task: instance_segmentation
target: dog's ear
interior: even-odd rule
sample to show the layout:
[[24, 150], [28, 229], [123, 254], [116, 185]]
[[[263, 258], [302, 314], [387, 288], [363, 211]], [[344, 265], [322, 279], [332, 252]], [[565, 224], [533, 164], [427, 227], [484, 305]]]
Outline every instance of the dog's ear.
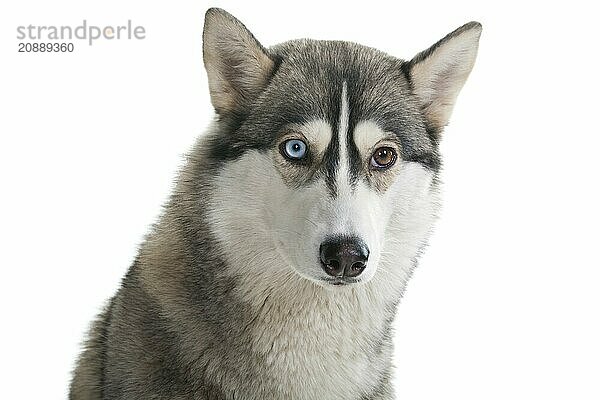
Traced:
[[411, 82], [413, 90], [420, 102], [423, 111], [430, 125], [436, 132], [440, 132], [448, 122], [457, 96], [464, 84], [473, 67], [476, 58], [482, 27], [479, 22], [470, 22], [453, 31], [428, 49], [416, 55], [412, 60], [405, 64], [405, 70]]
[[258, 96], [265, 87], [274, 69], [275, 64], [265, 49], [242, 23], [224, 10], [216, 8], [211, 8], [206, 12], [203, 36], [203, 55], [205, 67], [207, 71], [210, 94], [212, 103], [217, 113], [221, 115], [233, 113], [235, 114], [244, 113], [253, 100]]

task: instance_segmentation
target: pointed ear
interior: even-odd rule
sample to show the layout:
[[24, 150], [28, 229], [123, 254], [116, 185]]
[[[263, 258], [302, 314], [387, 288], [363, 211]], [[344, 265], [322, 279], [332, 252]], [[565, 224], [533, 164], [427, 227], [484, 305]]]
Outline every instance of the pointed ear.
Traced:
[[263, 46], [257, 41], [249, 30], [237, 19], [222, 9], [212, 8], [206, 12], [203, 36], [203, 55], [205, 67], [207, 71], [210, 94], [212, 103], [218, 114], [244, 113], [253, 100], [258, 96], [265, 87], [274, 69], [275, 64]]
[[414, 91], [420, 101], [422, 109], [431, 126], [439, 133], [448, 122], [456, 99], [473, 67], [477, 54], [478, 44], [482, 29], [481, 23], [471, 22], [462, 26], [446, 36], [428, 49], [416, 55], [405, 67]]

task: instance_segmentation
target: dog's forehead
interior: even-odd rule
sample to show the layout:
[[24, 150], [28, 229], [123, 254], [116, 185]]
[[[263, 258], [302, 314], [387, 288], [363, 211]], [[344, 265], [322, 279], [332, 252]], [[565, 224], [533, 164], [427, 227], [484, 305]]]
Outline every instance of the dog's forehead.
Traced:
[[[376, 140], [381, 131], [397, 136], [401, 144], [402, 158], [411, 161], [419, 161], [436, 168], [438, 163], [436, 144], [429, 133], [416, 98], [412, 94], [409, 82], [402, 69], [403, 61], [371, 48], [349, 42], [333, 41], [295, 40], [278, 45], [268, 50], [271, 56], [277, 60], [277, 68], [269, 83], [244, 120], [238, 135], [233, 136], [227, 152], [229, 157], [236, 157], [248, 148], [267, 149], [275, 147], [287, 127], [309, 124], [313, 121], [323, 121], [329, 128], [320, 130], [327, 136], [321, 139], [327, 141], [338, 136], [342, 103], [346, 102], [347, 114], [344, 129], [348, 136], [347, 144], [352, 148], [356, 128], [366, 121], [378, 128], [373, 134], [361, 138], [362, 142]], [[330, 150], [335, 157], [337, 145], [336, 140], [331, 140]]]
[[402, 70], [403, 61], [375, 49], [348, 42], [334, 41], [297, 40], [284, 43], [270, 49], [274, 57], [280, 59], [280, 66], [267, 90], [266, 97], [271, 106], [276, 105], [279, 115], [286, 121], [303, 123], [316, 119], [327, 121], [333, 132], [337, 132], [340, 118], [342, 90], [345, 85], [349, 115], [348, 128], [350, 133], [363, 121], [370, 121], [382, 130], [396, 134], [409, 147], [426, 147], [430, 146], [424, 121], [419, 111], [419, 107], [410, 92], [410, 85]]
[[299, 40], [284, 43], [271, 49], [275, 58], [281, 59], [281, 64], [271, 84], [272, 95], [282, 95], [281, 100], [293, 105], [298, 112], [308, 112], [317, 117], [332, 121], [338, 121], [340, 106], [340, 99], [343, 83], [347, 85], [348, 100], [354, 118], [365, 119], [376, 118], [383, 119], [384, 114], [400, 113], [405, 109], [410, 108], [409, 84], [401, 69], [402, 61], [374, 49], [348, 42]]

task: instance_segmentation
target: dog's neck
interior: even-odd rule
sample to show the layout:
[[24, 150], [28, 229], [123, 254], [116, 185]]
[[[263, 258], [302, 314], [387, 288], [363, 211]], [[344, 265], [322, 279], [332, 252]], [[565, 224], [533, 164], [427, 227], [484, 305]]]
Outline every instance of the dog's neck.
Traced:
[[[381, 361], [391, 357], [392, 347], [389, 333], [401, 291], [401, 282], [389, 282], [377, 277], [369, 282], [350, 287], [325, 287], [299, 276], [290, 269], [290, 273], [274, 277], [258, 276], [242, 278], [236, 292], [251, 305], [254, 316], [248, 328], [252, 351], [265, 361], [262, 368], [277, 381], [286, 398], [338, 398], [341, 392], [343, 398], [371, 387], [377, 383], [386, 364]], [[371, 362], [374, 357], [381, 358], [377, 363]]]

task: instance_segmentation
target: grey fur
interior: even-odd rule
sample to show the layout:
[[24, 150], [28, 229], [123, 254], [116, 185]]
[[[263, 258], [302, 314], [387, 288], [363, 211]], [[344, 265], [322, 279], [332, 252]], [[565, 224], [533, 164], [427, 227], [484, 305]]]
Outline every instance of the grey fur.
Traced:
[[[436, 174], [439, 168], [438, 139], [441, 127], [432, 127], [421, 110], [423, 106], [414, 94], [410, 74], [411, 66], [429, 55], [423, 52], [410, 64], [373, 49], [347, 42], [295, 40], [265, 50], [240, 23], [222, 10], [211, 9], [207, 13], [207, 23], [231, 24], [251, 47], [251, 54], [264, 54], [263, 70], [251, 72], [250, 83], [241, 59], [236, 62], [240, 69], [228, 71], [227, 62], [217, 66], [211, 79], [211, 91], [218, 118], [210, 132], [199, 139], [191, 152], [162, 215], [142, 245], [138, 255], [116, 294], [94, 324], [74, 372], [69, 398], [74, 400], [173, 399], [217, 400], [234, 399], [286, 399], [297, 390], [275, 380], [270, 371], [277, 366], [268, 352], [257, 351], [253, 343], [257, 330], [264, 329], [264, 321], [270, 318], [294, 320], [296, 311], [315, 303], [315, 313], [323, 312], [319, 305], [362, 298], [359, 287], [338, 293], [298, 278], [298, 292], [291, 298], [267, 285], [258, 306], [239, 295], [241, 282], [227, 272], [231, 267], [211, 227], [208, 211], [214, 208], [215, 177], [224, 166], [237, 161], [249, 150], [270, 151], [276, 145], [283, 127], [318, 117], [337, 127], [342, 83], [347, 82], [351, 111], [351, 125], [362, 119], [373, 119], [396, 135], [402, 146], [402, 160], [422, 164]], [[382, 307], [379, 327], [356, 338], [356, 353], [368, 359], [377, 378], [347, 399], [381, 400], [394, 398], [391, 383], [391, 327], [401, 294], [401, 288], [392, 297], [376, 300]], [[307, 184], [318, 177], [325, 177], [335, 193], [336, 141], [332, 141], [320, 164], [304, 175]], [[351, 164], [355, 180], [371, 180], [359, 160]], [[349, 317], [341, 312], [331, 316], [331, 323], [348, 325]], [[227, 79], [226, 84], [247, 85], [228, 92], [214, 79]], [[351, 305], [358, 311], [368, 313], [369, 303]], [[205, 61], [213, 59], [212, 49], [205, 48]], [[218, 57], [221, 61], [228, 56], [225, 48]], [[316, 329], [320, 327], [306, 324], [303, 329]], [[298, 358], [303, 358], [302, 348], [297, 348]]]

